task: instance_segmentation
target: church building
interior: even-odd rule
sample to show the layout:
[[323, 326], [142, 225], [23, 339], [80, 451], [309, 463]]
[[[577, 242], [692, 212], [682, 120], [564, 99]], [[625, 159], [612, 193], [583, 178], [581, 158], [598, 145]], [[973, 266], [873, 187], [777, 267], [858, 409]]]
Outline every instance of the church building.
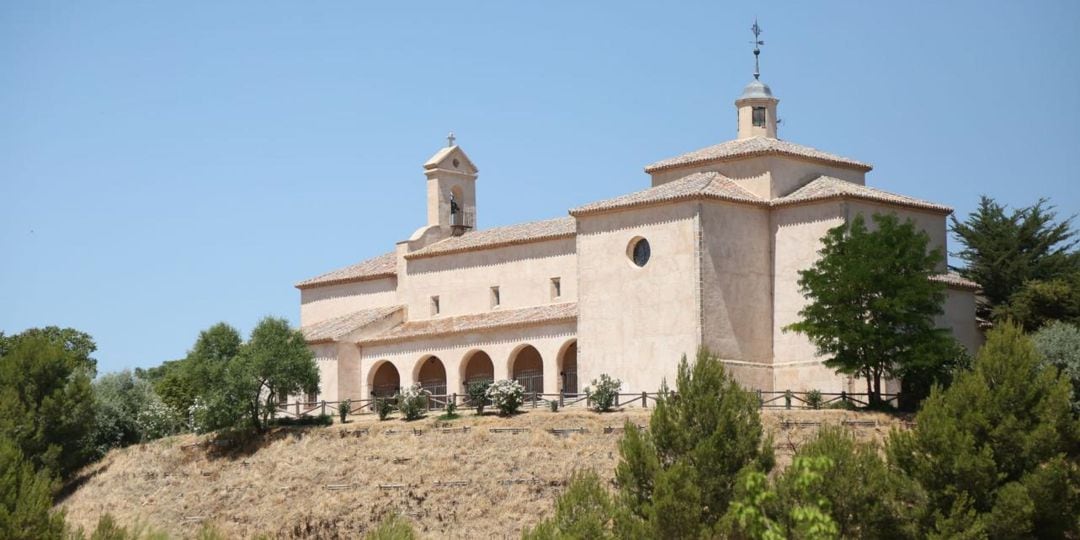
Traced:
[[[861, 214], [889, 213], [914, 220], [931, 238], [931, 247], [947, 248], [946, 218], [953, 210], [941, 204], [882, 191], [866, 185], [869, 164], [784, 140], [777, 137], [777, 98], [756, 73], [737, 100], [737, 138], [647, 165], [650, 183], [636, 192], [572, 208], [565, 217], [485, 229], [477, 227], [477, 166], [453, 139], [422, 165], [427, 184], [427, 223], [384, 254], [299, 282], [302, 331], [314, 351], [321, 374], [320, 400], [364, 399], [416, 383], [437, 395], [463, 393], [469, 381], [519, 379], [530, 393], [577, 393], [602, 373], [621, 379], [623, 392], [657, 391], [664, 379], [673, 383], [679, 359], [705, 345], [719, 356], [742, 385], [767, 391], [864, 392], [865, 385], [827, 369], [806, 336], [782, 332], [807, 302], [797, 287], [798, 273], [814, 264], [825, 232]], [[937, 279], [947, 286], [947, 300], [939, 322], [973, 353], [982, 339], [975, 321], [975, 284], [948, 273], [943, 259]]]

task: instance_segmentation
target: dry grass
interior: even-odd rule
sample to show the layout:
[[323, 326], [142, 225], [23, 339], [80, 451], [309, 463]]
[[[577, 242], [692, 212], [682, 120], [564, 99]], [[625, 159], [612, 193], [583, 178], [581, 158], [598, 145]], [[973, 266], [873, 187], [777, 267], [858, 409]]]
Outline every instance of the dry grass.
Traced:
[[[405, 515], [425, 537], [456, 538], [512, 538], [547, 514], [573, 469], [590, 468], [611, 479], [618, 456], [618, 433], [605, 434], [603, 428], [621, 426], [625, 420], [646, 425], [649, 409], [631, 408], [603, 415], [571, 408], [555, 413], [533, 409], [512, 419], [466, 416], [448, 423], [451, 428], [469, 427], [469, 432], [443, 432], [435, 416], [409, 423], [398, 420], [379, 422], [369, 415], [333, 427], [280, 429], [261, 442], [243, 447], [189, 446], [208, 440], [205, 436], [185, 435], [111, 452], [104, 460], [87, 469], [85, 483], [62, 503], [72, 523], [91, 529], [100, 515], [109, 511], [122, 523], [144, 522], [178, 537], [192, 537], [205, 521], [213, 523], [230, 537], [242, 538], [265, 532], [275, 537], [356, 538], [391, 511]], [[766, 411], [762, 418], [773, 435], [779, 461], [785, 465], [794, 449], [815, 432], [819, 423], [860, 422], [852, 427], [861, 439], [880, 441], [899, 420], [884, 414], [837, 411]], [[587, 432], [556, 436], [546, 430], [583, 427]], [[529, 428], [525, 433], [490, 433], [492, 427]]]

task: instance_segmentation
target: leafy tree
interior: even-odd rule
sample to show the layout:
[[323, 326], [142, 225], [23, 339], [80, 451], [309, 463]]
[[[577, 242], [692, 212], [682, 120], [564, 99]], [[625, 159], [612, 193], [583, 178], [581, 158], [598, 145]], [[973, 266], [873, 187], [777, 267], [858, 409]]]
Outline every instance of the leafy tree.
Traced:
[[[950, 228], [964, 247], [955, 255], [966, 264], [956, 269], [962, 276], [978, 283], [981, 288], [977, 314], [987, 321], [1003, 315], [1017, 315], [1009, 311], [1008, 306], [1014, 301], [1013, 297], [1023, 289], [1026, 283], [1033, 281], [1048, 281], [1072, 275], [1080, 269], [1080, 256], [1071, 250], [1076, 246], [1075, 232], [1071, 227], [1073, 217], [1057, 222], [1055, 209], [1042, 198], [1036, 204], [1010, 211], [990, 198], [983, 195], [977, 209], [962, 222], [953, 215]], [[1027, 328], [1033, 328], [1034, 320], [1022, 319], [1021, 323]], [[1029, 297], [1041, 291], [1029, 291]], [[1074, 311], [1072, 317], [1080, 314]]]
[[759, 415], [757, 396], [739, 386], [726, 371], [718, 358], [703, 348], [692, 365], [684, 357], [679, 366], [676, 382], [677, 395], [663, 389], [651, 416], [649, 432], [641, 432], [628, 423], [625, 436], [620, 442], [620, 461], [616, 469], [616, 478], [620, 488], [619, 501], [626, 511], [617, 513], [615, 526], [620, 536], [680, 537], [705, 533], [713, 528], [724, 514], [733, 495], [737, 476], [747, 470], [769, 471], [773, 464], [771, 445], [765, 438]]
[[242, 343], [240, 333], [233, 327], [223, 322], [216, 324], [201, 332], [194, 345], [184, 359], [165, 363], [161, 366], [147, 371], [148, 379], [152, 380], [156, 391], [165, 403], [185, 417], [189, 415], [197, 401], [207, 402], [212, 388], [219, 386], [228, 364], [240, 354]]
[[1058, 322], [1054, 322], [1040, 329], [1033, 337], [1034, 346], [1047, 362], [1055, 367], [1072, 382], [1072, 407], [1075, 414], [1080, 415], [1080, 326]]
[[575, 471], [572, 475], [566, 491], [557, 498], [554, 515], [538, 523], [534, 528], [526, 530], [523, 534], [523, 540], [551, 540], [571, 538], [576, 539], [613, 539], [617, 537], [612, 533], [611, 525], [615, 505], [610, 494], [598, 475], [592, 471]]
[[1058, 538], [1080, 526], [1080, 423], [1070, 412], [1070, 382], [1055, 370], [1045, 369], [1032, 341], [1017, 326], [1007, 322], [990, 331], [971, 371], [960, 374], [948, 389], [935, 388], [917, 416], [913, 431], [892, 433], [888, 446], [889, 460], [925, 488], [929, 502], [918, 520], [925, 534], [943, 538], [961, 532], [972, 537], [1016, 538], [1032, 536]]
[[1024, 283], [1019, 290], [1010, 296], [1008, 303], [996, 307], [993, 311], [993, 315], [996, 320], [1010, 319], [1021, 324], [1026, 331], [1033, 332], [1053, 321], [1080, 322], [1080, 270], [1067, 275], [1047, 280], [1031, 280]]
[[37, 470], [32, 462], [25, 457], [16, 443], [0, 436], [0, 537], [15, 540], [61, 539], [66, 529], [62, 512], [52, 511], [52, 493], [56, 483], [47, 470]]
[[318, 392], [319, 374], [312, 352], [308, 348], [301, 332], [290, 328], [286, 319], [265, 317], [253, 330], [247, 343], [243, 344], [236, 358], [227, 362], [220, 382], [212, 384], [207, 400], [211, 428], [249, 426], [260, 432], [265, 430], [277, 407], [291, 395]]
[[959, 356], [958, 347], [946, 329], [937, 328], [933, 319], [942, 313], [945, 296], [944, 284], [929, 280], [944, 257], [940, 249], [928, 250], [929, 237], [909, 220], [901, 223], [896, 216], [874, 214], [875, 231], [868, 230], [863, 217], [858, 215], [848, 224], [831, 229], [824, 238], [819, 260], [809, 269], [800, 271], [799, 285], [809, 302], [799, 313], [801, 320], [783, 328], [807, 335], [822, 355], [829, 356], [824, 364], [840, 373], [865, 378], [872, 405], [880, 403], [882, 378], [897, 376], [923, 380], [947, 376]]
[[[828, 504], [818, 504], [833, 520], [841, 537], [870, 539], [883, 538], [917, 538], [919, 533], [912, 523], [912, 509], [923, 506], [925, 496], [914, 482], [888, 467], [879, 454], [879, 447], [873, 444], [857, 442], [852, 434], [837, 426], [823, 426], [813, 438], [797, 450], [796, 459], [824, 460], [820, 472], [829, 481], [807, 484], [799, 467], [788, 468], [776, 478], [777, 503], [774, 513], [781, 516], [785, 509], [795, 508], [809, 500], [824, 500]], [[798, 530], [798, 524], [790, 518], [780, 522], [789, 530]]]
[[779, 497], [775, 490], [768, 488], [767, 475], [758, 471], [752, 471], [745, 475], [741, 496], [733, 502], [729, 511], [729, 525], [732, 529], [730, 536], [749, 538], [755, 540], [782, 540], [789, 539], [828, 540], [840, 538], [840, 529], [830, 513], [830, 500], [820, 494], [820, 488], [827, 483], [825, 479], [833, 463], [828, 457], [822, 456], [811, 457], [797, 456], [789, 469], [784, 473], [790, 484], [784, 507], [776, 508]]
[[93, 342], [85, 334], [69, 329], [50, 328], [30, 330], [21, 334], [4, 338], [4, 354], [0, 359], [0, 437], [6, 438], [18, 445], [25, 456], [36, 465], [65, 477], [88, 461], [93, 454], [87, 436], [93, 431], [94, 411], [90, 381], [93, 371], [93, 363], [88, 354], [93, 351]]
[[93, 386], [96, 425], [93, 440], [97, 453], [101, 456], [110, 449], [146, 441], [176, 433], [181, 427], [180, 419], [176, 413], [162, 402], [149, 382], [126, 371], [106, 374], [94, 381]]

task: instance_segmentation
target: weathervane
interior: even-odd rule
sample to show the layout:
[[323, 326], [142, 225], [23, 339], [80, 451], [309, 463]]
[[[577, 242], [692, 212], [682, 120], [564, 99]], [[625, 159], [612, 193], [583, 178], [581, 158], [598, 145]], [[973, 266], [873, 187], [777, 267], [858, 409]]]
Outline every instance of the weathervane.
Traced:
[[447, 139], [448, 143], [448, 147], [453, 147], [455, 142], [456, 137], [455, 136], [453, 132], [452, 131], [448, 133]]
[[752, 43], [754, 47], [753, 53], [755, 57], [755, 66], [754, 77], [757, 81], [760, 75], [759, 64], [760, 46], [766, 43], [758, 38], [762, 32], [762, 31], [755, 17], [755, 21], [751, 29], [754, 36], [754, 40]]

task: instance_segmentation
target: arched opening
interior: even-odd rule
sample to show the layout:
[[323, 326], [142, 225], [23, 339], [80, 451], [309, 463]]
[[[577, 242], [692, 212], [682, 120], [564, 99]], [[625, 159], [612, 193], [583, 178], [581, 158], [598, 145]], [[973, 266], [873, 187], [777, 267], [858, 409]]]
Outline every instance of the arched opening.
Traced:
[[470, 384], [480, 382], [493, 382], [494, 378], [494, 369], [493, 362], [488, 354], [483, 351], [477, 351], [467, 357], [462, 366], [462, 377], [463, 391], [467, 391]]
[[527, 345], [518, 351], [513, 359], [511, 372], [512, 378], [523, 385], [526, 393], [544, 393], [543, 376], [543, 363], [542, 358], [539, 352], [536, 348]]
[[372, 397], [391, 397], [397, 394], [400, 388], [400, 379], [398, 371], [394, 365], [387, 361], [383, 361], [374, 368], [372, 373], [369, 386]]
[[442, 396], [447, 394], [446, 372], [443, 363], [438, 357], [430, 356], [421, 361], [418, 367], [416, 380], [420, 385], [422, 389], [433, 395]]
[[577, 343], [574, 341], [564, 348], [560, 360], [560, 370], [561, 392], [565, 394], [577, 394], [579, 390], [577, 364]]

